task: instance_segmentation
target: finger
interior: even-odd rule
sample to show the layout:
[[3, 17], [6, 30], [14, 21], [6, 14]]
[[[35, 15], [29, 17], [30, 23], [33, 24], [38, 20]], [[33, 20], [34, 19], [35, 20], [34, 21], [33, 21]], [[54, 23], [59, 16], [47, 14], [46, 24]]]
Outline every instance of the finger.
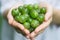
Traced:
[[36, 34], [35, 32], [32, 32], [30, 36], [32, 38], [34, 38]]
[[43, 32], [45, 28], [49, 25], [52, 20], [52, 18], [51, 18], [46, 22], [45, 22], [36, 28], [34, 32], [31, 33], [31, 38], [33, 38], [37, 35], [38, 35], [40, 31], [41, 34], [42, 30]]
[[26, 35], [29, 35], [30, 34], [29, 30], [25, 29], [23, 25], [19, 23], [14, 20], [12, 25], [18, 28], [23, 31]]
[[13, 20], [13, 16], [12, 16], [10, 11], [12, 10], [10, 10], [8, 14], [7, 15], [8, 23], [11, 24], [12, 24]]
[[29, 34], [25, 36], [28, 38], [26, 39], [30, 39], [30, 34]]
[[50, 17], [52, 17], [53, 11], [52, 6], [51, 5], [47, 5], [47, 13], [45, 15], [45, 21], [49, 20]]
[[31, 40], [34, 40], [35, 34], [36, 36], [35, 32], [32, 32], [30, 36]]
[[[35, 33], [40, 33], [38, 32], [44, 29], [51, 23], [52, 19], [52, 17], [46, 22], [44, 22], [39, 26], [35, 29]], [[39, 29], [39, 30], [38, 31], [38, 29]]]
[[27, 35], [29, 35], [30, 34], [29, 30], [28, 30], [24, 28], [23, 32]]
[[29, 32], [26, 36], [27, 39], [30, 40], [32, 39], [30, 39], [30, 35]]
[[17, 28], [18, 28], [23, 31], [24, 30], [24, 26], [16, 21], [14, 19], [12, 25]]

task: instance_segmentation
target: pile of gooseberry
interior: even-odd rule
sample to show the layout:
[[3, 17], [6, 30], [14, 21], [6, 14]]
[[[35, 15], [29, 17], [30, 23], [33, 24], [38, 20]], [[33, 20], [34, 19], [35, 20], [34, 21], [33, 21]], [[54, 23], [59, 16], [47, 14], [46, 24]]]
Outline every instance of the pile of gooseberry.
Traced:
[[19, 8], [12, 9], [11, 13], [12, 11], [12, 15], [16, 21], [23, 25], [23, 26], [31, 32], [35, 30], [35, 28], [37, 28], [42, 22], [43, 24], [43, 22], [45, 18], [46, 8], [44, 7], [40, 8], [38, 4], [32, 4], [34, 5], [30, 4], [25, 4], [22, 6], [17, 7]]

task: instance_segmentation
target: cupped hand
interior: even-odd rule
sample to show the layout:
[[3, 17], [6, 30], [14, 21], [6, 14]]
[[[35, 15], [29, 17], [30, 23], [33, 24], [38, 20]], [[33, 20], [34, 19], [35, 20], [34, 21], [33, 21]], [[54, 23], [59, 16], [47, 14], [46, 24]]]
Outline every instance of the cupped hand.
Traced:
[[22, 3], [18, 3], [14, 5], [13, 6], [9, 11], [7, 15], [8, 22], [11, 26], [12, 24], [12, 28], [13, 27], [18, 31], [16, 32], [21, 32], [25, 35], [24, 36], [28, 37], [26, 36], [30, 34], [29, 30], [25, 29], [23, 25], [14, 20], [14, 19], [11, 13], [12, 9], [19, 7], [17, 6], [22, 6], [24, 4]]
[[30, 34], [31, 40], [34, 40], [34, 37], [38, 35], [39, 33], [43, 32], [46, 27], [51, 23], [52, 19], [52, 13], [53, 11], [52, 6], [44, 2], [40, 2], [39, 6], [40, 4], [40, 7], [46, 7], [47, 9], [47, 11], [45, 15], [45, 21], [34, 30], [36, 31], [34, 31]]

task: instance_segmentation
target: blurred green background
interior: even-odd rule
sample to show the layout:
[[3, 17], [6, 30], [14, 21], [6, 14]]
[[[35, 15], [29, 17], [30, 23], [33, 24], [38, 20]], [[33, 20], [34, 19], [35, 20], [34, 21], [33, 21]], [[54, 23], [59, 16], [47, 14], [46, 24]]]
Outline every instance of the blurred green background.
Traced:
[[2, 24], [2, 20], [1, 9], [1, 0], [0, 2], [0, 40], [1, 40], [1, 34]]
[[[1, 35], [1, 31], [2, 25], [2, 20], [1, 11], [0, 14], [0, 35]], [[1, 40], [1, 38], [0, 36], [0, 40]]]

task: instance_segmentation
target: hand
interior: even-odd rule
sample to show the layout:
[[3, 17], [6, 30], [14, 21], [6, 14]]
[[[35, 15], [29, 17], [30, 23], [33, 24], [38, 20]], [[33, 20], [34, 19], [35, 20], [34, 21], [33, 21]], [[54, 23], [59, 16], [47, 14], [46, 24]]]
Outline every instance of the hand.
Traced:
[[45, 21], [35, 29], [36, 30], [32, 32], [30, 36], [31, 38], [31, 40], [34, 40], [34, 37], [38, 35], [39, 33], [43, 32], [46, 27], [51, 23], [52, 19], [52, 13], [53, 9], [52, 11], [52, 6], [44, 2], [40, 2], [40, 7], [46, 7], [47, 9], [47, 13], [45, 15]]
[[[30, 34], [29, 30], [25, 29], [23, 25], [14, 20], [14, 19], [11, 13], [12, 9], [17, 8], [19, 6], [24, 5], [21, 3], [17, 3], [19, 4], [15, 4], [9, 11], [7, 15], [8, 22], [11, 26], [12, 24], [12, 28], [13, 26], [17, 31], [18, 32], [22, 32], [27, 38], [27, 34], [28, 36]], [[17, 6], [16, 7], [16, 5], [17, 5]]]

